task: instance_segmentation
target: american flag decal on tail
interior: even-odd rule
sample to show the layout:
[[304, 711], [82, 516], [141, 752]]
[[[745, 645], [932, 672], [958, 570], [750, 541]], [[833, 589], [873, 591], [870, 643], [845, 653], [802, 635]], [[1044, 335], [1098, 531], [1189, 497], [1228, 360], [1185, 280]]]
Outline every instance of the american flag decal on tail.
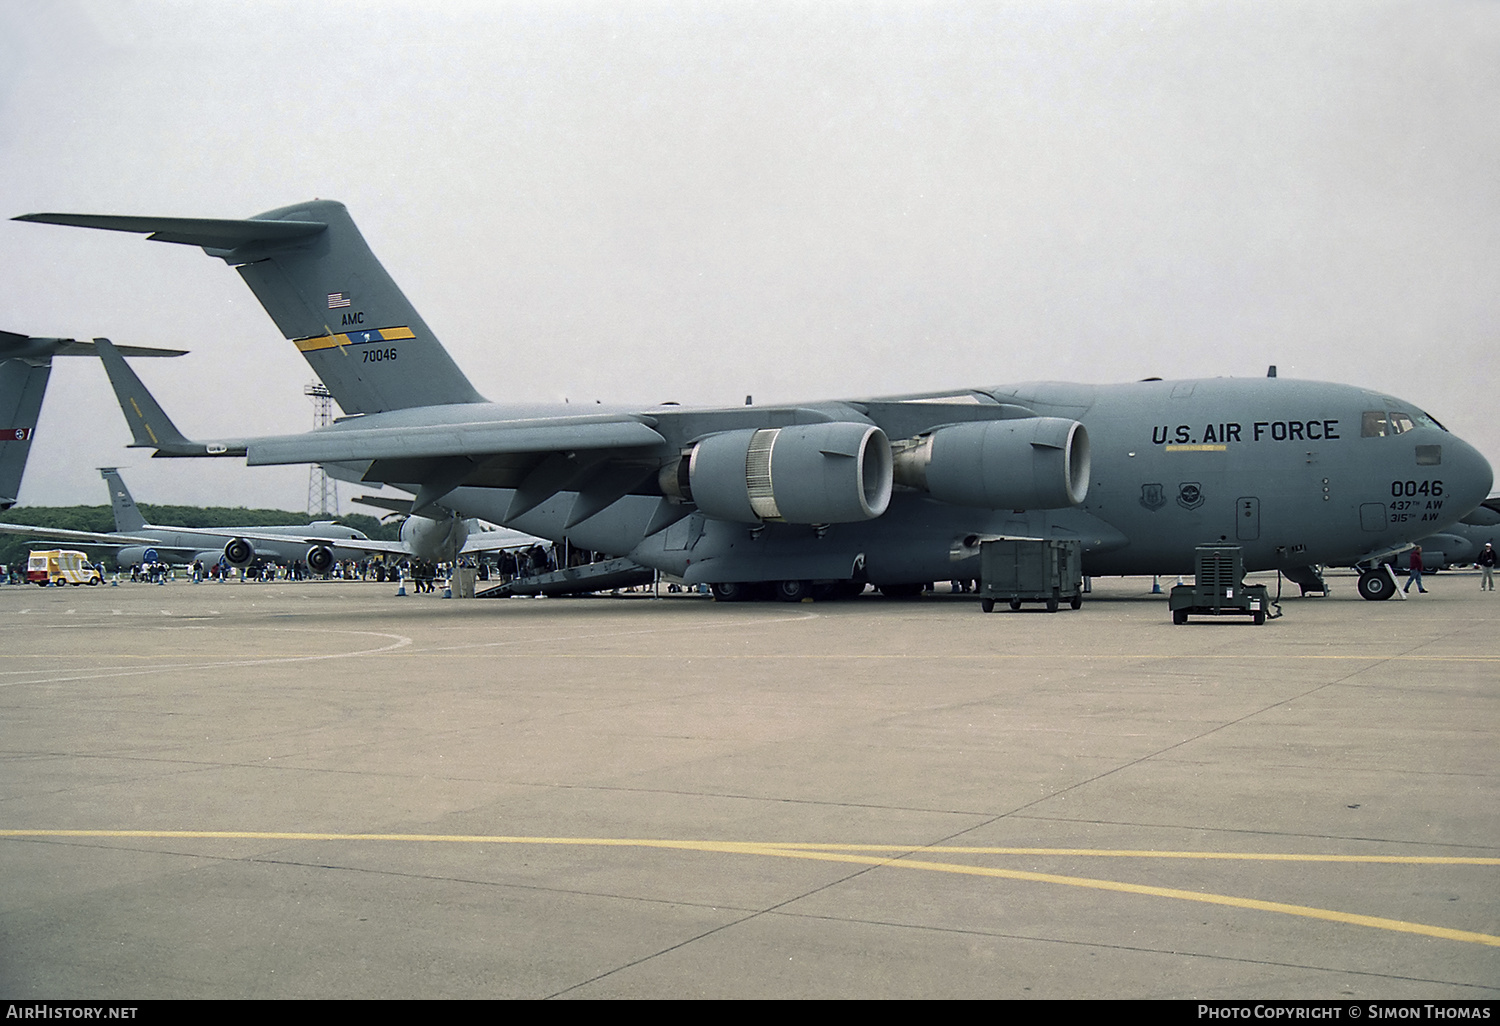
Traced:
[[347, 307], [351, 305], [351, 299], [346, 297], [343, 293], [330, 293], [327, 298], [329, 309]]

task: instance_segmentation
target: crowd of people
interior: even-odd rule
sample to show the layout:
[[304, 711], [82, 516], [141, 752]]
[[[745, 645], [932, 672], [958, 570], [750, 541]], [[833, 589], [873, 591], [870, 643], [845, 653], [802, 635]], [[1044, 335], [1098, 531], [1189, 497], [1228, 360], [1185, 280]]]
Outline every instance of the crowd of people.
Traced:
[[[338, 561], [325, 573], [315, 573], [300, 559], [284, 565], [259, 558], [244, 568], [233, 568], [221, 561], [207, 565], [200, 559], [183, 568], [163, 562], [146, 562], [120, 568], [120, 578], [139, 583], [165, 583], [185, 578], [195, 583], [240, 581], [255, 582], [300, 581], [313, 579], [379, 582], [411, 582], [416, 593], [435, 593], [437, 581], [449, 579], [457, 565], [473, 568], [479, 581], [500, 582], [555, 571], [561, 567], [582, 565], [598, 558], [598, 554], [573, 548], [560, 552], [558, 546], [534, 545], [527, 548], [510, 549], [464, 557], [457, 563], [437, 563], [405, 557], [372, 556], [364, 559]], [[26, 584], [24, 564], [10, 566], [0, 565], [0, 584]]]

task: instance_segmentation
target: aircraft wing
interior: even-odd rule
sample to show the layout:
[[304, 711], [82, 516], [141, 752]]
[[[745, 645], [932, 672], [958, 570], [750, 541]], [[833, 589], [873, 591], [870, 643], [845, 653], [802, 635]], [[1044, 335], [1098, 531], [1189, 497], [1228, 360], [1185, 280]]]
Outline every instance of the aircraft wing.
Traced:
[[430, 460], [456, 456], [478, 461], [493, 455], [530, 454], [564, 451], [646, 448], [662, 444], [665, 439], [641, 419], [616, 415], [586, 415], [575, 417], [527, 418], [417, 427], [395, 426], [368, 428], [335, 426], [303, 434], [250, 439], [246, 443], [247, 466], [402, 459]]
[[[369, 551], [404, 551], [400, 543], [357, 538], [328, 537], [309, 532], [279, 531], [214, 527], [196, 528], [174, 526], [161, 529], [174, 534], [217, 539], [235, 538], [259, 542], [282, 543], [291, 545], [312, 547], [319, 546]], [[160, 547], [162, 542], [156, 541], [151, 543]]]
[[72, 541], [80, 544], [121, 547], [131, 545], [142, 545], [161, 546], [159, 539], [113, 533], [100, 533], [41, 527], [34, 525], [0, 523], [0, 533], [26, 535], [44, 540]]
[[569, 416], [503, 415], [503, 410], [483, 420], [464, 417], [448, 423], [360, 425], [361, 417], [303, 434], [207, 442], [192, 441], [182, 434], [108, 339], [94, 340], [133, 434], [132, 447], [156, 448], [156, 456], [190, 457], [244, 455], [249, 465], [371, 463], [398, 464], [405, 473], [393, 476], [423, 482], [410, 510], [422, 512], [464, 480], [478, 466], [498, 456], [542, 459], [554, 453], [617, 453], [660, 446], [665, 441], [644, 415], [593, 413]]

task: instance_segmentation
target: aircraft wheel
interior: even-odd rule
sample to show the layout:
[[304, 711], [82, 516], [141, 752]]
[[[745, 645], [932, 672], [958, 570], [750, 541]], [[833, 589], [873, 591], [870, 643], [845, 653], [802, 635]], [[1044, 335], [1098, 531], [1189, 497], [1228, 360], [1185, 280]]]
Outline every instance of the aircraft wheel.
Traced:
[[1358, 591], [1362, 598], [1373, 601], [1387, 600], [1391, 597], [1395, 589], [1389, 577], [1382, 569], [1374, 571], [1361, 573], [1357, 586]]
[[1059, 601], [1057, 597], [1049, 597], [1046, 602], [1046, 608], [1049, 613], [1055, 613], [1059, 608]]
[[994, 599], [986, 598], [981, 600], [980, 604], [983, 612], [988, 613], [992, 612], [994, 608]]
[[1264, 610], [1257, 610], [1253, 612], [1253, 624], [1258, 626], [1264, 624], [1266, 618]]
[[1019, 611], [1022, 604], [1020, 599], [1013, 598], [1008, 601], [1011, 611]]
[[785, 580], [774, 583], [775, 597], [782, 602], [799, 602], [812, 595], [812, 585], [810, 581], [796, 580]]
[[1176, 625], [1182, 625], [1187, 623], [1187, 612], [1184, 610], [1174, 610], [1172, 614], [1173, 622]]
[[751, 586], [744, 582], [724, 582], [710, 585], [711, 593], [716, 601], [727, 602], [734, 602], [747, 601], [751, 596]]
[[1081, 608], [1082, 600], [1080, 595], [1074, 595], [1070, 601], [1070, 605], [1073, 610], [1077, 610]]

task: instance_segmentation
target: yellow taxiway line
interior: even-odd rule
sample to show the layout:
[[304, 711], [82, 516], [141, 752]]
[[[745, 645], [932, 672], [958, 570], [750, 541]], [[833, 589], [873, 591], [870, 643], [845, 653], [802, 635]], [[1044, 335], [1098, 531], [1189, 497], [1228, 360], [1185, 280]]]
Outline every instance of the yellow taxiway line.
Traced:
[[1264, 911], [1476, 944], [1500, 947], [1500, 936], [1292, 904], [1101, 879], [933, 861], [909, 856], [943, 854], [1049, 857], [1093, 857], [1427, 865], [1500, 866], [1500, 859], [1476, 857], [1207, 852], [1045, 848], [912, 846], [654, 839], [539, 837], [484, 835], [384, 834], [296, 832], [126, 830], [32, 830], [0, 829], [0, 838], [98, 838], [445, 843], [652, 848], [804, 859], [958, 874], [1088, 888]]

